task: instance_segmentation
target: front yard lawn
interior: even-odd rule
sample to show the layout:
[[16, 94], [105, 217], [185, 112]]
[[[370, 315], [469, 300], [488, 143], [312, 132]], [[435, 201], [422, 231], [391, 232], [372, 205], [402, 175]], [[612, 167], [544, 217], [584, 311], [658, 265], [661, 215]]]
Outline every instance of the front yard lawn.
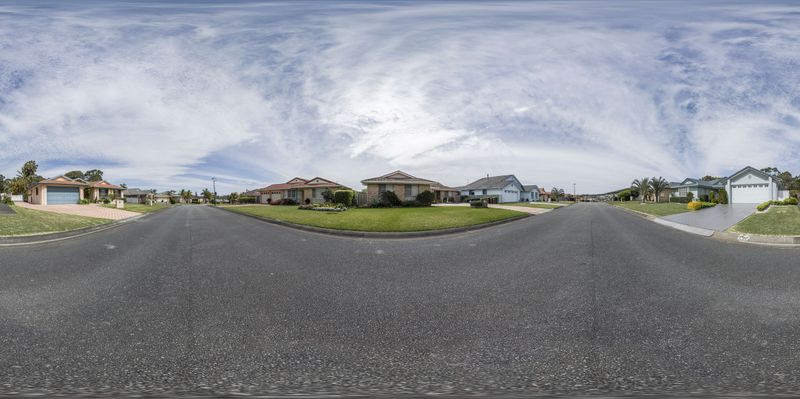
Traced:
[[72, 230], [104, 224], [111, 222], [110, 220], [54, 213], [27, 209], [15, 206], [12, 207], [16, 214], [0, 214], [0, 236], [11, 236], [30, 235], [65, 231]]
[[[165, 209], [170, 207], [172, 205], [164, 204], [155, 204], [151, 206], [143, 204], [130, 204], [126, 203], [123, 210], [140, 213], [149, 213], [154, 212]], [[116, 208], [115, 204], [103, 204], [102, 206], [110, 208]]]
[[681, 203], [645, 203], [643, 204], [637, 201], [627, 201], [623, 202], [613, 202], [612, 205], [644, 213], [655, 216], [666, 216], [681, 213], [688, 212], [687, 204]]
[[566, 205], [558, 205], [553, 203], [537, 202], [532, 203], [526, 202], [519, 202], [515, 203], [503, 203], [498, 205], [505, 206], [503, 205], [512, 206], [518, 206], [535, 208], [548, 209], [562, 208]]
[[772, 205], [766, 212], [753, 214], [730, 229], [736, 232], [752, 234], [771, 235], [780, 235], [791, 236], [800, 235], [800, 207], [796, 206], [780, 206]]
[[256, 206], [236, 206], [226, 208], [233, 211], [268, 219], [331, 229], [376, 232], [404, 232], [434, 230], [475, 225], [524, 216], [524, 213], [496, 208], [444, 207], [406, 208], [358, 208], [350, 209], [344, 212], [328, 212], [305, 210], [300, 210], [293, 206]]

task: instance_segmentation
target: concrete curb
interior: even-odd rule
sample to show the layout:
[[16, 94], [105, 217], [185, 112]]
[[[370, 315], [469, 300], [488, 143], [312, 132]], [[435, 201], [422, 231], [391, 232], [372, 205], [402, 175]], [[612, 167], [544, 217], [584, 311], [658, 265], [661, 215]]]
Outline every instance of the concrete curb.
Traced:
[[724, 232], [716, 232], [714, 237], [725, 241], [749, 244], [782, 247], [800, 247], [800, 236], [775, 236], [751, 234], [728, 231]]
[[22, 236], [0, 237], [0, 248], [5, 247], [12, 247], [32, 245], [61, 241], [69, 239], [76, 238], [108, 230], [145, 217], [151, 214], [148, 213], [126, 219], [113, 221], [107, 224], [60, 232], [35, 235]]
[[474, 231], [525, 219], [536, 215], [526, 214], [512, 218], [493, 222], [476, 225], [445, 229], [437, 230], [410, 232], [368, 232], [330, 229], [303, 225], [269, 219], [237, 212], [221, 207], [212, 207], [214, 208], [242, 216], [252, 218], [264, 222], [280, 226], [298, 230], [335, 236], [355, 238], [396, 239], [429, 237], [449, 235], [466, 232]]
[[696, 227], [674, 222], [659, 218], [656, 218], [652, 220], [656, 223], [689, 233], [707, 237], [712, 237], [716, 231], [707, 229]]

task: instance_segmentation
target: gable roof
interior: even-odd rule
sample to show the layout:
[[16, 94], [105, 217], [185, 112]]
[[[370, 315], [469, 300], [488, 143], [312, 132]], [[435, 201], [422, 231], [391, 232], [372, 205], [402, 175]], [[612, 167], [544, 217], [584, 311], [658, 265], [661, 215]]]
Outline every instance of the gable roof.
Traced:
[[128, 188], [123, 191], [123, 194], [127, 196], [135, 196], [144, 195], [155, 194], [155, 190], [144, 190], [137, 188]]
[[418, 184], [432, 184], [437, 182], [416, 177], [404, 172], [398, 170], [382, 176], [362, 180], [361, 183], [365, 185], [370, 184], [387, 184], [395, 183]]
[[120, 186], [114, 185], [104, 180], [99, 180], [101, 181], [97, 181], [91, 182], [90, 181], [89, 186], [95, 188], [99, 188], [118, 189], [123, 190], [124, 188]]
[[537, 191], [537, 193], [539, 189], [538, 185], [523, 185], [523, 191], [530, 192]]
[[733, 178], [746, 172], [755, 174], [756, 175], [760, 176], [765, 179], [769, 180], [771, 176], [767, 173], [760, 170], [754, 168], [750, 166], [747, 166], [742, 169], [731, 175], [725, 180], [729, 180]]
[[296, 177], [285, 183], [274, 184], [252, 191], [257, 191], [261, 192], [265, 191], [294, 189], [307, 188], [321, 188], [346, 187], [331, 180], [320, 177], [316, 177], [312, 179], [307, 179]]
[[61, 175], [56, 177], [48, 179], [44, 179], [42, 180], [31, 184], [32, 187], [38, 184], [66, 185], [71, 186], [77, 186], [84, 187], [88, 186], [88, 184], [79, 179], [72, 179], [63, 175]]
[[498, 189], [506, 187], [510, 183], [514, 183], [521, 187], [523, 187], [519, 180], [513, 175], [502, 175], [500, 176], [490, 176], [479, 179], [465, 186], [461, 187], [461, 190], [491, 189]]
[[431, 190], [444, 191], [458, 191], [458, 189], [456, 188], [443, 185], [439, 182], [433, 181], [435, 182], [431, 183], [430, 188]]

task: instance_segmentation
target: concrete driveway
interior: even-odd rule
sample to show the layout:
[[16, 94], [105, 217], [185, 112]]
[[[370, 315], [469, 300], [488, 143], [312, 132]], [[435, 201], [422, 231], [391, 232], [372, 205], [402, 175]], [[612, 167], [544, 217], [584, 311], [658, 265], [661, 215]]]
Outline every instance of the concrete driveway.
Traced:
[[718, 231], [724, 231], [733, 226], [755, 212], [757, 204], [729, 204], [727, 205], [718, 205], [714, 207], [692, 212], [689, 212], [667, 216], [661, 219], [694, 227]]
[[139, 213], [127, 211], [119, 209], [103, 207], [96, 204], [78, 205], [35, 205], [24, 202], [16, 202], [15, 205], [24, 208], [48, 212], [88, 217], [116, 220], [126, 219], [132, 217], [141, 215]]

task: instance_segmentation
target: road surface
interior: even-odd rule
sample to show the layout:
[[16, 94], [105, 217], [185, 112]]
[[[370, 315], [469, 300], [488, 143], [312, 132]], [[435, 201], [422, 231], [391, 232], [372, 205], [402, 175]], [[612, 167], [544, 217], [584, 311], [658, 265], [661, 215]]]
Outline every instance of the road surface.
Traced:
[[800, 251], [720, 242], [676, 231], [603, 204], [579, 204], [542, 215], [476, 232], [426, 239], [388, 240], [341, 238], [293, 230], [204, 206], [179, 206], [102, 233], [44, 245], [0, 249], [0, 393], [248, 393], [252, 394], [485, 393], [513, 395], [559, 393], [800, 393]]

